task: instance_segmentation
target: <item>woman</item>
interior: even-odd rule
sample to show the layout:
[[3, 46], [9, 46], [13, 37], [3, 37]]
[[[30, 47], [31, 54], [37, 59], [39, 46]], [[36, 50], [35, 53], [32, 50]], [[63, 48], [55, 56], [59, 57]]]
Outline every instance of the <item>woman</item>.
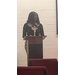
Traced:
[[[26, 36], [40, 36], [38, 35], [44, 36], [43, 26], [42, 25], [39, 20], [38, 14], [35, 12], [30, 12], [30, 14], [29, 14], [27, 22], [24, 24], [23, 31], [23, 38]], [[27, 53], [27, 47], [26, 46], [27, 44], [25, 42], [25, 49]], [[34, 28], [36, 32], [34, 34]]]

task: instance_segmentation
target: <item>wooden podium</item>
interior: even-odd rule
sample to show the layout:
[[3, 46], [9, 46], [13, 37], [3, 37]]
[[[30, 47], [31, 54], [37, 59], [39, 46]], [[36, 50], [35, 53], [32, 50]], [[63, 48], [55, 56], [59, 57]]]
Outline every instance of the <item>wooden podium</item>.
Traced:
[[43, 39], [47, 38], [45, 37], [47, 36], [26, 36], [25, 35], [24, 40], [27, 40], [27, 61], [28, 63], [29, 59], [43, 59]]

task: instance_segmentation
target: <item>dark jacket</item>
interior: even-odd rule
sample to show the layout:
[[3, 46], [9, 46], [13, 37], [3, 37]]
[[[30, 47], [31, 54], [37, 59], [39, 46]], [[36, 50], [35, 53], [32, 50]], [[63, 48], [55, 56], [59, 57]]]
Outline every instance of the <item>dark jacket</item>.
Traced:
[[[28, 36], [31, 35], [33, 36], [34, 34], [34, 32], [31, 28], [31, 27], [26, 24], [28, 23], [25, 23], [23, 27], [23, 39], [26, 35], [26, 32]], [[37, 31], [36, 29], [36, 34], [34, 35], [38, 36], [39, 36], [39, 33], [42, 35], [40, 36], [44, 36], [44, 32], [42, 24], [39, 24]]]

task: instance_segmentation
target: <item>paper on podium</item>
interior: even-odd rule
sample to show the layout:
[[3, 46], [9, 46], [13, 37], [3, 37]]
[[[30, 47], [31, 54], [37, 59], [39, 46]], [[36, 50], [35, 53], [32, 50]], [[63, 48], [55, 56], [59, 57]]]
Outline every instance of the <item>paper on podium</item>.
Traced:
[[46, 36], [43, 36], [43, 40], [44, 39], [48, 36], [44, 35]]

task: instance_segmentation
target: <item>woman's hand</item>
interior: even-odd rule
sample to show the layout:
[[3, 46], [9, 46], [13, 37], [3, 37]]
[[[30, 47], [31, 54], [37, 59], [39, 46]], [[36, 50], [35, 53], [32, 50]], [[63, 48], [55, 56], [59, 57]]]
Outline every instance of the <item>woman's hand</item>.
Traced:
[[33, 35], [28, 35], [31, 36]]
[[40, 34], [39, 36], [41, 36]]

